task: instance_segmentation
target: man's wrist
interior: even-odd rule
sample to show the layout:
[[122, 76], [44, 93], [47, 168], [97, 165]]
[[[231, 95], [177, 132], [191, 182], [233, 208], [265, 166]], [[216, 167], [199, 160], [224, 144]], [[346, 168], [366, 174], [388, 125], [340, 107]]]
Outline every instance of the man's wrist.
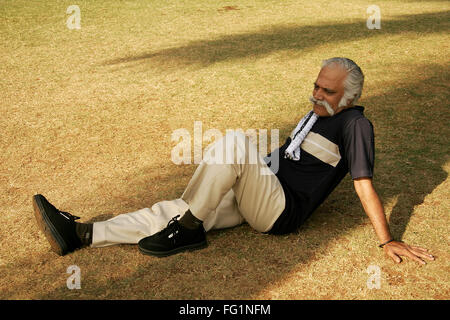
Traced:
[[394, 241], [396, 240], [393, 238], [389, 239], [391, 240], [385, 241], [385, 242], [380, 244], [379, 247], [382, 248], [389, 243], [393, 242]]

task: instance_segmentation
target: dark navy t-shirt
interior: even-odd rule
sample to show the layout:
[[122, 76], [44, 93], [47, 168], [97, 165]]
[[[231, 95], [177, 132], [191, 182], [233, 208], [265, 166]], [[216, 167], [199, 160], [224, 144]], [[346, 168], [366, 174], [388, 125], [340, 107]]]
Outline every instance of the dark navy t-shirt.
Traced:
[[[373, 177], [374, 161], [374, 135], [372, 123], [363, 115], [364, 107], [356, 106], [345, 110], [331, 117], [319, 117], [301, 145], [301, 153], [299, 161], [284, 158], [284, 152], [290, 143], [291, 137], [287, 138], [285, 144], [279, 148], [277, 158], [279, 162], [276, 174], [284, 190], [286, 201], [285, 209], [275, 223], [269, 233], [274, 234], [282, 234], [295, 231], [330, 194], [349, 171], [352, 178]], [[272, 152], [267, 159], [277, 154]]]

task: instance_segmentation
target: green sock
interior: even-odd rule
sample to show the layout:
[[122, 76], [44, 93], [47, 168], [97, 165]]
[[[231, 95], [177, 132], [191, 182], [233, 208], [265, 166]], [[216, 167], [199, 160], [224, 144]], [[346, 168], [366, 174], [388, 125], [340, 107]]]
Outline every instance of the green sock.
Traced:
[[91, 223], [78, 223], [77, 221], [76, 226], [76, 233], [80, 239], [83, 245], [88, 246], [92, 243], [93, 224]]
[[185, 227], [189, 229], [195, 229], [199, 228], [202, 224], [202, 221], [197, 218], [192, 214], [190, 210], [188, 210], [181, 218], [179, 221], [180, 224]]

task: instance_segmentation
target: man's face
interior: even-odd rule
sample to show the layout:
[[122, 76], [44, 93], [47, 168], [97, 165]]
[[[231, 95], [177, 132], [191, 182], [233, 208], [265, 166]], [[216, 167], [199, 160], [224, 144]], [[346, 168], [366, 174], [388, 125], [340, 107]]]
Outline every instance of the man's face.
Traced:
[[319, 104], [325, 102], [331, 107], [331, 113], [338, 113], [346, 106], [337, 108], [344, 94], [344, 82], [348, 73], [344, 69], [338, 66], [329, 66], [321, 69], [317, 78], [314, 84], [313, 96], [311, 100], [313, 104], [313, 111], [320, 116], [332, 116], [324, 105]]

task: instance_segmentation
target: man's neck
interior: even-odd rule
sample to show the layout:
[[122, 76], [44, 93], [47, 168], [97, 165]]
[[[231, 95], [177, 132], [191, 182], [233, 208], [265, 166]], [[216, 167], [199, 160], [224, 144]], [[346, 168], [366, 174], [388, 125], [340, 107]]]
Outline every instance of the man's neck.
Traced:
[[338, 109], [336, 110], [334, 115], [335, 115], [343, 111], [344, 110], [349, 109], [353, 107], [354, 107], [354, 105], [350, 105], [348, 106], [340, 107], [336, 108]]

